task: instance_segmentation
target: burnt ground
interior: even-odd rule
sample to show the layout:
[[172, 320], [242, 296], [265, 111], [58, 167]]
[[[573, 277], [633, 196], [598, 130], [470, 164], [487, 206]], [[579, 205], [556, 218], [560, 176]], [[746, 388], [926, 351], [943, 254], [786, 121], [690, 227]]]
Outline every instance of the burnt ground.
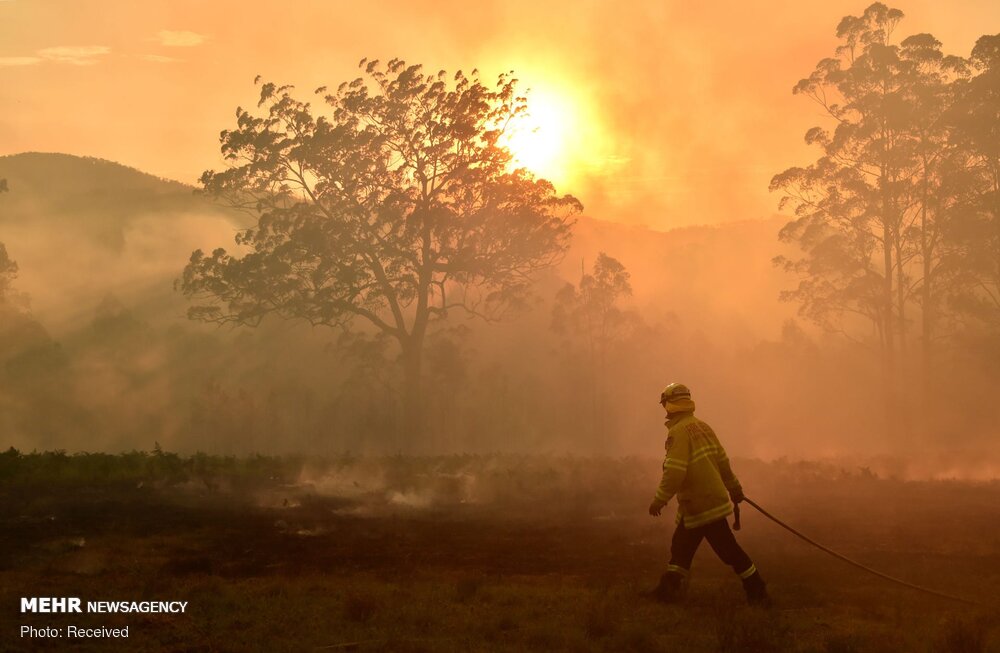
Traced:
[[[646, 515], [649, 474], [634, 461], [615, 461], [616, 474], [597, 474], [601, 461], [554, 461], [542, 474], [516, 461], [489, 473], [441, 471], [424, 463], [418, 474], [386, 474], [373, 487], [351, 483], [330, 489], [329, 479], [349, 473], [335, 468], [318, 482], [188, 480], [183, 483], [32, 481], [7, 482], [0, 486], [0, 646], [1, 650], [254, 651], [362, 650], [405, 651], [495, 650], [784, 651], [847, 653], [858, 651], [1000, 651], [1000, 628], [995, 607], [965, 605], [901, 588], [854, 569], [801, 543], [745, 505], [739, 538], [767, 579], [776, 605], [770, 610], [746, 608], [738, 582], [704, 544], [697, 556], [686, 603], [667, 607], [642, 598], [666, 565], [673, 509], [657, 520]], [[985, 604], [997, 603], [1000, 584], [1000, 484], [898, 481], [861, 473], [748, 464], [744, 486], [759, 503], [830, 547], [892, 575]], [[19, 614], [21, 596], [75, 596], [87, 600], [188, 600], [185, 614]], [[21, 638], [20, 625], [64, 627], [130, 627], [128, 640]]]

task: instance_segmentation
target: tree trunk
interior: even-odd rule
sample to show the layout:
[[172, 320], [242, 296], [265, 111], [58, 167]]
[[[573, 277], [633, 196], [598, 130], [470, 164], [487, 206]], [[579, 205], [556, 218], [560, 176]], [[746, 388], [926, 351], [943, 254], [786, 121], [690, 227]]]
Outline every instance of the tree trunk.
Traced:
[[422, 383], [421, 379], [423, 339], [412, 336], [402, 344], [402, 359], [404, 370], [402, 400], [403, 407], [402, 421], [397, 428], [397, 450], [412, 449], [412, 444], [421, 442], [425, 429], [425, 417], [423, 409]]
[[[922, 162], [923, 166], [921, 218], [921, 244], [922, 266], [922, 313], [920, 395], [921, 407], [930, 406], [932, 367], [932, 342], [936, 317], [936, 308], [934, 303], [937, 299], [933, 285], [933, 265], [934, 247], [930, 232], [931, 226], [928, 214], [928, 205], [930, 198], [927, 168], [928, 164], [925, 156]], [[922, 438], [925, 443], [929, 437], [929, 421], [922, 420]]]
[[897, 434], [896, 370], [895, 350], [896, 346], [895, 336], [896, 322], [895, 316], [894, 267], [893, 255], [895, 244], [893, 225], [895, 219], [884, 170], [881, 181], [883, 256], [883, 282], [882, 297], [885, 338], [883, 356], [884, 391], [886, 420], [886, 426], [890, 440]]

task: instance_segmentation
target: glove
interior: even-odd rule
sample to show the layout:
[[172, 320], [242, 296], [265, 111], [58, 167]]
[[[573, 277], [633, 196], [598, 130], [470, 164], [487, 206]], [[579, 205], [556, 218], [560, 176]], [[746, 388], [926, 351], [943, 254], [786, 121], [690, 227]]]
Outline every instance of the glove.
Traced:
[[736, 488], [729, 490], [729, 495], [733, 503], [738, 504], [745, 500], [745, 496], [741, 487], [737, 486]]
[[648, 510], [650, 515], [656, 517], [660, 516], [661, 510], [666, 504], [658, 499], [654, 499], [650, 505]]

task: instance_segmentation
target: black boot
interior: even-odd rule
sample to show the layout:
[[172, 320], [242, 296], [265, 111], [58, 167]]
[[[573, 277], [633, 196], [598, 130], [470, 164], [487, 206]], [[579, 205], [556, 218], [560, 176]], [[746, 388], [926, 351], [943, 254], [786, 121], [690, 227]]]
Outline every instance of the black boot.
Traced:
[[748, 603], [751, 605], [763, 607], [770, 607], [771, 601], [766, 589], [766, 585], [758, 571], [755, 573], [742, 581]]
[[648, 594], [649, 597], [664, 603], [676, 603], [680, 601], [683, 596], [685, 585], [685, 577], [681, 574], [674, 572], [667, 572], [662, 575], [658, 586]]

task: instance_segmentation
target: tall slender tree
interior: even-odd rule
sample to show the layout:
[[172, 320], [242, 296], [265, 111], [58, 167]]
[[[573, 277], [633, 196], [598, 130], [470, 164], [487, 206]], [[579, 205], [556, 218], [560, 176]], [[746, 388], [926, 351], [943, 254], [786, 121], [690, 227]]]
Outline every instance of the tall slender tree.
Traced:
[[[811, 75], [793, 89], [819, 103], [833, 123], [833, 130], [816, 127], [807, 132], [806, 141], [819, 146], [823, 153], [812, 166], [791, 168], [773, 178], [771, 188], [782, 193], [781, 205], [794, 207], [796, 218], [785, 226], [779, 237], [800, 246], [804, 254], [798, 259], [779, 257], [775, 262], [800, 275], [798, 287], [783, 294], [783, 298], [798, 301], [802, 313], [831, 330], [838, 330], [860, 342], [876, 344], [881, 352], [890, 429], [896, 415], [904, 414], [897, 402], [902, 384], [918, 377], [898, 371], [915, 358], [907, 356], [918, 323], [923, 388], [934, 375], [935, 344], [947, 335], [946, 327], [973, 313], [1000, 328], [1000, 185], [1000, 91], [1000, 36], [980, 38], [969, 60], [943, 54], [940, 43], [930, 34], [913, 35], [896, 44], [893, 35], [903, 13], [875, 2], [860, 16], [843, 18], [836, 33], [842, 42], [833, 58], [821, 60]], [[857, 315], [870, 324], [876, 337], [866, 337], [848, 317]]]
[[620, 306], [621, 301], [632, 295], [631, 276], [622, 263], [601, 251], [588, 274], [582, 271], [578, 286], [568, 283], [557, 293], [553, 310], [552, 328], [557, 333], [575, 341], [585, 352], [589, 391], [592, 413], [591, 423], [597, 438], [604, 437], [607, 423], [607, 409], [608, 359], [617, 344], [635, 330], [641, 320], [637, 314]]
[[811, 166], [791, 168], [773, 178], [770, 188], [783, 192], [781, 206], [793, 205], [797, 219], [784, 228], [781, 239], [799, 243], [807, 255], [800, 261], [779, 261], [804, 275], [799, 287], [785, 298], [800, 300], [807, 315], [831, 328], [842, 312], [855, 312], [872, 321], [889, 364], [894, 354], [901, 316], [897, 313], [895, 285], [897, 241], [901, 228], [900, 209], [903, 202], [899, 180], [908, 155], [902, 146], [904, 127], [901, 112], [896, 52], [890, 44], [891, 34], [903, 14], [878, 3], [869, 7], [861, 17], [845, 17], [836, 31], [843, 44], [837, 48], [837, 57], [820, 61], [812, 75], [796, 84], [793, 93], [805, 95], [820, 105], [836, 124], [832, 132], [816, 126], [807, 133], [806, 142], [820, 146], [823, 155]]
[[[10, 259], [4, 244], [0, 242], [0, 303], [5, 305], [11, 302], [13, 296], [12, 285], [13, 281], [16, 277], [18, 268], [16, 262]], [[8, 187], [6, 179], [0, 178], [0, 193], [8, 192]]]
[[960, 249], [962, 268], [962, 287], [956, 296], [961, 306], [996, 329], [1000, 331], [1000, 34], [980, 37], [968, 61], [974, 76], [956, 83], [956, 102], [950, 117], [954, 124], [950, 136], [960, 159], [954, 175], [962, 196], [952, 234]]
[[[861, 315], [873, 326], [885, 376], [887, 416], [896, 415], [895, 399], [899, 357], [907, 348], [908, 303], [912, 296], [913, 278], [910, 264], [916, 254], [910, 241], [919, 235], [919, 213], [912, 202], [914, 181], [919, 174], [919, 142], [913, 131], [912, 62], [907, 61], [892, 38], [903, 12], [875, 2], [860, 16], [846, 16], [836, 31], [841, 43], [835, 57], [821, 60], [812, 74], [797, 84], [792, 92], [805, 95], [820, 105], [835, 125], [832, 131], [816, 126], [806, 134], [807, 143], [819, 145], [823, 153], [816, 163], [804, 168], [794, 167], [772, 178], [771, 189], [783, 192], [782, 206], [793, 205], [797, 217], [782, 230], [780, 239], [800, 245], [805, 254], [800, 260], [775, 259], [782, 266], [801, 275], [799, 286], [782, 297], [800, 302], [804, 314], [827, 327], [851, 334], [841, 321], [845, 314]], [[927, 44], [920, 40], [910, 43], [911, 50]]]
[[956, 248], [948, 235], [960, 193], [953, 180], [953, 169], [958, 159], [958, 151], [949, 140], [948, 117], [953, 108], [955, 82], [966, 75], [967, 66], [963, 58], [942, 54], [940, 42], [928, 34], [918, 34], [903, 40], [900, 49], [901, 74], [903, 79], [903, 98], [914, 156], [908, 213], [910, 218], [900, 238], [901, 248], [899, 265], [909, 270], [910, 285], [903, 288], [905, 300], [914, 300], [919, 307], [922, 370], [925, 380], [932, 375], [932, 351], [938, 338], [945, 309], [944, 301], [951, 291], [956, 278], [958, 264]]

